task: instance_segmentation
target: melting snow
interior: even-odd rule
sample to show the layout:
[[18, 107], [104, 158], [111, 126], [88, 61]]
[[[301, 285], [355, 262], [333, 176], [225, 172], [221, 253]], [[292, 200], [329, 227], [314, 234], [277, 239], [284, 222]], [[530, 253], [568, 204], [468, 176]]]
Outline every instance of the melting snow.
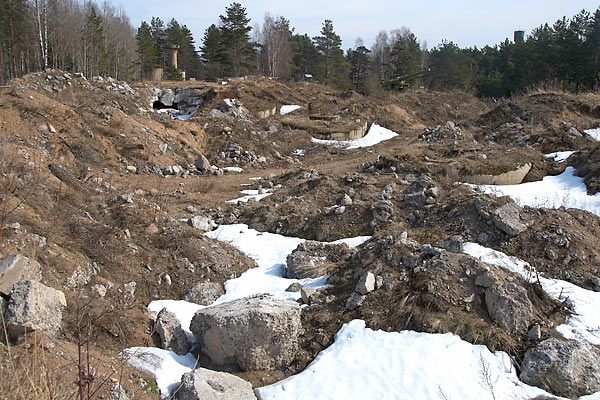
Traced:
[[[355, 320], [344, 325], [336, 335], [334, 343], [319, 354], [315, 360], [301, 373], [269, 386], [255, 389], [261, 400], [319, 399], [323, 400], [346, 399], [471, 399], [476, 400], [492, 398], [501, 399], [527, 399], [546, 394], [543, 390], [526, 385], [519, 381], [508, 355], [502, 352], [491, 353], [485, 346], [471, 344], [452, 334], [431, 334], [409, 331], [395, 332], [375, 331], [365, 327], [365, 321]], [[489, 379], [482, 378], [487, 370]]]
[[594, 128], [596, 129], [585, 130], [584, 132], [594, 139], [598, 141], [600, 141], [600, 128]]
[[398, 136], [398, 134], [373, 122], [367, 134], [363, 137], [355, 140], [347, 141], [325, 140], [312, 138], [312, 141], [316, 143], [336, 146], [337, 147], [348, 149], [354, 149], [368, 147], [372, 146], [384, 141], [391, 139], [396, 136]]
[[157, 385], [161, 393], [161, 397], [165, 397], [180, 384], [182, 375], [192, 370], [196, 366], [196, 361], [193, 355], [189, 354], [181, 356], [171, 351], [150, 347], [132, 347], [123, 351], [123, 355], [131, 365], [155, 376]]
[[230, 172], [235, 172], [240, 173], [244, 170], [243, 169], [239, 167], [235, 167], [232, 166], [228, 167], [224, 167], [223, 170]]
[[290, 113], [298, 109], [303, 108], [299, 105], [282, 105], [280, 109], [280, 113], [281, 115], [285, 115]]
[[249, 190], [242, 190], [241, 193], [247, 195], [238, 198], [226, 201], [226, 203], [234, 204], [240, 202], [247, 202], [250, 200], [260, 201], [260, 200], [273, 194], [272, 192], [268, 193], [259, 194], [257, 190], [253, 190], [247, 189]]
[[544, 157], [553, 159], [555, 161], [560, 163], [566, 161], [571, 155], [575, 153], [575, 151], [563, 151], [561, 152], [557, 152], [544, 155]]
[[592, 196], [588, 195], [583, 178], [578, 177], [574, 175], [575, 171], [573, 167], [567, 167], [562, 174], [555, 176], [545, 176], [542, 181], [530, 182], [517, 185], [506, 185], [502, 186], [488, 185], [473, 185], [469, 184], [470, 187], [481, 190], [485, 193], [500, 196], [509, 196], [517, 203], [522, 206], [528, 206], [540, 208], [558, 208], [562, 207], [582, 209], [600, 216], [600, 192]]
[[[600, 345], [600, 299], [600, 293], [584, 289], [569, 282], [556, 279], [550, 279], [539, 276], [539, 281], [544, 291], [553, 298], [560, 301], [566, 301], [575, 313], [567, 318], [564, 324], [556, 328], [566, 339], [585, 340], [596, 345]], [[519, 274], [526, 280], [533, 282], [537, 280], [535, 272], [527, 262], [492, 249], [484, 247], [475, 243], [465, 243], [463, 247], [463, 252], [479, 259], [486, 263], [498, 266]]]

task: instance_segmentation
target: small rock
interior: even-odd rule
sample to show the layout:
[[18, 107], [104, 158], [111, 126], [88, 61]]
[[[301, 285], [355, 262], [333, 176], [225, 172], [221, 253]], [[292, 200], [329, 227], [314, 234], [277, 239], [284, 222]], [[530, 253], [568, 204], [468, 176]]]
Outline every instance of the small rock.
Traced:
[[286, 290], [286, 292], [300, 292], [302, 288], [302, 285], [296, 282], [294, 283], [292, 283]]
[[335, 214], [340, 215], [344, 213], [346, 209], [346, 207], [344, 206], [340, 206], [335, 208]]
[[523, 232], [527, 229], [527, 226], [520, 221], [520, 207], [514, 203], [511, 202], [501, 207], [494, 211], [492, 219], [493, 223], [501, 230], [510, 236], [515, 236]]
[[154, 327], [155, 331], [159, 335], [161, 342], [161, 348], [165, 349], [169, 349], [180, 355], [186, 354], [190, 351], [191, 345], [176, 315], [164, 308], [157, 315]]
[[210, 231], [214, 228], [216, 227], [216, 226], [210, 217], [196, 216], [195, 216], [188, 220], [188, 225], [195, 229], [202, 230], [200, 231], [206, 232]]
[[362, 305], [362, 304], [366, 298], [366, 296], [355, 292], [353, 292], [346, 302], [346, 308], [350, 310], [353, 310], [357, 308]]
[[461, 253], [462, 251], [462, 238], [459, 236], [453, 236], [447, 240], [444, 244], [444, 248], [449, 251], [455, 253]]
[[528, 332], [528, 337], [533, 340], [540, 340], [542, 336], [541, 335], [541, 329], [540, 325], [536, 324], [537, 325], [532, 326], [530, 330]]
[[488, 269], [476, 277], [475, 281], [475, 285], [482, 287], [487, 288], [491, 287], [496, 284], [497, 280], [496, 276], [495, 276], [491, 270]]
[[344, 195], [340, 201], [340, 206], [348, 206], [353, 204], [353, 200], [352, 199], [348, 194], [344, 194]]
[[162, 282], [168, 286], [171, 286], [172, 282], [171, 278], [169, 274], [163, 274], [161, 278]]
[[221, 296], [225, 293], [222, 285], [217, 282], [205, 281], [197, 284], [187, 291], [182, 298], [182, 300], [201, 305], [205, 305], [207, 306], [213, 303]]
[[485, 296], [488, 313], [497, 325], [511, 334], [525, 330], [529, 325], [530, 320], [533, 316], [533, 308], [531, 303], [527, 296], [527, 292], [524, 288], [513, 283], [510, 283], [502, 286], [494, 286], [486, 290]]
[[314, 288], [308, 287], [303, 285], [300, 291], [302, 299], [304, 303], [305, 304], [310, 305], [311, 303], [312, 298], [317, 292]]
[[373, 273], [369, 272], [362, 275], [355, 289], [356, 292], [365, 295], [375, 290], [375, 277]]

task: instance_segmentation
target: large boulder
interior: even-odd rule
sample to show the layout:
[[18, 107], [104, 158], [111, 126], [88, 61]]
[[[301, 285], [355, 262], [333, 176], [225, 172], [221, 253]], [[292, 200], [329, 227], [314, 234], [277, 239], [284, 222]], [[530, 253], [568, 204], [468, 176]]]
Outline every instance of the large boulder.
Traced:
[[527, 296], [527, 291], [522, 287], [513, 283], [509, 283], [501, 286], [493, 286], [487, 289], [485, 293], [486, 304], [489, 315], [496, 324], [510, 334], [523, 331], [527, 329], [533, 316], [533, 308], [531, 303]]
[[203, 173], [208, 173], [212, 171], [212, 167], [210, 163], [206, 157], [204, 155], [200, 154], [197, 158], [195, 162], [195, 166], [197, 170]]
[[511, 202], [497, 209], [493, 213], [492, 220], [496, 227], [510, 236], [515, 236], [523, 232], [527, 229], [527, 226], [521, 222], [520, 214], [521, 210], [517, 204]]
[[256, 295], [213, 306], [200, 310], [193, 317], [190, 328], [196, 339], [200, 349], [218, 365], [226, 365], [237, 364], [243, 371], [256, 370], [270, 370], [284, 368], [293, 360], [298, 349], [298, 337], [301, 329], [300, 306], [296, 303], [277, 299], [269, 295]]
[[344, 243], [336, 244], [328, 244], [315, 241], [306, 241], [299, 244], [295, 250], [286, 257], [286, 271], [287, 277], [295, 279], [312, 278], [316, 278], [324, 275], [330, 272], [335, 262], [340, 261], [345, 256], [350, 253], [349, 247]]
[[250, 383], [234, 375], [227, 373], [214, 371], [202, 368], [198, 368], [190, 372], [186, 373], [182, 376], [181, 383], [174, 396], [175, 400], [257, 400]]
[[179, 320], [176, 315], [165, 308], [163, 308], [158, 314], [155, 321], [154, 329], [159, 336], [161, 341], [161, 348], [165, 349], [169, 349], [180, 355], [186, 354], [190, 351], [191, 345], [185, 333], [182, 328]]
[[0, 293], [8, 296], [13, 285], [22, 280], [41, 280], [41, 265], [36, 261], [23, 256], [19, 254], [9, 254], [4, 258], [0, 264]]
[[521, 380], [525, 383], [539, 387], [556, 395], [573, 398], [600, 391], [600, 350], [587, 342], [571, 341], [564, 341], [554, 338], [550, 338], [540, 343], [534, 348], [527, 351], [524, 357], [522, 365]]
[[62, 312], [66, 306], [66, 300], [63, 292], [46, 286], [37, 281], [31, 280], [25, 280], [17, 283], [12, 287], [11, 294], [5, 314], [5, 320], [8, 333], [11, 338], [16, 339], [28, 332], [33, 331], [42, 331], [47, 334], [51, 335], [55, 335], [61, 330], [62, 316]]
[[222, 284], [217, 282], [205, 281], [197, 284], [190, 289], [183, 295], [182, 300], [201, 305], [206, 305], [206, 306], [211, 304], [224, 294], [224, 290]]

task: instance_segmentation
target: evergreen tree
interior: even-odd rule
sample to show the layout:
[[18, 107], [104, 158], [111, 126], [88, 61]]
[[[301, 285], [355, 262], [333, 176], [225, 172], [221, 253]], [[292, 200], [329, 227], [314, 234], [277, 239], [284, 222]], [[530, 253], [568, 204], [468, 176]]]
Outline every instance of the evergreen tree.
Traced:
[[350, 81], [354, 89], [358, 91], [364, 91], [364, 89], [368, 73], [370, 69], [370, 51], [363, 45], [361, 44], [353, 50], [349, 48], [347, 58], [350, 64]]
[[318, 51], [321, 55], [323, 59], [323, 73], [325, 80], [331, 78], [334, 70], [335, 61], [339, 59], [338, 55], [341, 50], [341, 38], [334, 31], [332, 20], [325, 20], [320, 32], [321, 36], [314, 37], [315, 44]]
[[153, 42], [154, 46], [157, 50], [159, 67], [163, 68], [166, 66], [165, 61], [165, 48], [167, 44], [165, 28], [164, 23], [159, 17], [152, 17], [150, 24], [150, 29]]
[[297, 79], [301, 79], [303, 75], [307, 74], [318, 75], [319, 63], [319, 58], [320, 56], [318, 51], [311, 39], [307, 34], [300, 35], [299, 33], [291, 37], [290, 41], [292, 56], [290, 71], [290, 76], [294, 77]]
[[232, 3], [226, 10], [226, 16], [220, 15], [222, 25], [220, 27], [223, 52], [227, 62], [232, 68], [225, 71], [234, 75], [232, 76], [239, 76], [250, 69], [251, 63], [256, 53], [254, 47], [250, 41], [249, 33], [252, 29], [249, 25], [250, 19], [246, 14], [246, 9], [239, 3]]
[[225, 61], [223, 46], [223, 42], [221, 36], [221, 32], [216, 25], [213, 24], [207, 28], [204, 34], [203, 41], [203, 45], [201, 48], [201, 59], [204, 64], [207, 77], [213, 79], [223, 75], [223, 65]]
[[141, 25], [138, 29], [136, 37], [142, 72], [146, 72], [154, 68], [160, 67], [159, 61], [158, 50], [155, 46], [150, 26], [147, 22], [143, 21]]
[[102, 17], [98, 15], [94, 6], [92, 6], [87, 17], [85, 25], [82, 34], [82, 40], [84, 59], [85, 73], [89, 76], [103, 74], [106, 72], [107, 60], [107, 52], [104, 43], [104, 30], [102, 26]]

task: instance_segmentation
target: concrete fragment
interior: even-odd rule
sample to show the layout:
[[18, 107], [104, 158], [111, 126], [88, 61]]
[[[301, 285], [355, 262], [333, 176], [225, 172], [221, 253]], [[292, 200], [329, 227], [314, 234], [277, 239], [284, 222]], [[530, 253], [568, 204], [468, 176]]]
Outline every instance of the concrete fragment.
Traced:
[[511, 334], [523, 331], [528, 327], [533, 315], [533, 310], [532, 305], [527, 296], [527, 292], [524, 288], [513, 283], [509, 283], [502, 286], [494, 286], [486, 290], [485, 296], [488, 313], [497, 325]]
[[363, 274], [360, 279], [355, 289], [356, 292], [360, 294], [365, 295], [375, 290], [375, 276], [372, 272], [368, 272]]
[[8, 296], [13, 285], [18, 282], [24, 280], [41, 280], [41, 265], [36, 261], [23, 256], [19, 254], [9, 254], [4, 258], [0, 264], [0, 292], [6, 296]]
[[190, 351], [191, 345], [187, 338], [187, 337], [181, 326], [180, 322], [176, 315], [165, 308], [163, 308], [158, 314], [155, 321], [154, 329], [159, 336], [161, 341], [161, 348], [165, 349], [169, 349], [180, 355], [186, 354]]
[[516, 204], [511, 202], [495, 210], [492, 216], [492, 220], [495, 226], [510, 236], [515, 236], [523, 232], [527, 229], [527, 226], [520, 221], [520, 207]]
[[181, 384], [175, 392], [175, 400], [256, 400], [252, 385], [248, 382], [234, 375], [224, 372], [218, 372], [203, 368], [198, 368], [190, 372], [186, 373], [182, 376]]
[[181, 299], [186, 301], [201, 305], [210, 305], [225, 293], [223, 286], [217, 282], [204, 281], [197, 284], [188, 290]]

